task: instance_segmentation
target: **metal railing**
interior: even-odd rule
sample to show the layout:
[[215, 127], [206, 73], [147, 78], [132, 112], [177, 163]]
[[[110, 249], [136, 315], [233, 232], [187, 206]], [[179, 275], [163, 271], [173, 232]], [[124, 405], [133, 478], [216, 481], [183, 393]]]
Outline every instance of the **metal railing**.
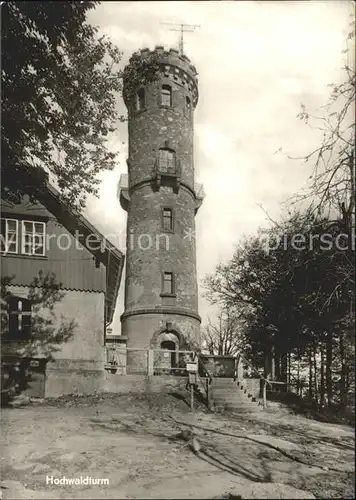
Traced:
[[193, 351], [172, 350], [164, 349], [152, 349], [151, 351], [153, 355], [153, 375], [166, 375], [187, 376], [186, 363], [194, 353]]
[[199, 381], [205, 392], [207, 406], [210, 407], [210, 395], [209, 386], [210, 386], [212, 382], [212, 378], [210, 374], [203, 361], [202, 360], [200, 355], [197, 356], [198, 362], [198, 368], [197, 377]]
[[168, 173], [175, 174], [176, 172], [176, 162], [174, 158], [162, 158], [158, 160], [158, 166], [157, 170], [161, 173]]
[[[174, 375], [188, 378], [188, 373], [185, 365], [196, 356], [198, 362], [197, 383], [205, 398], [209, 407], [211, 396], [210, 386], [212, 383], [213, 377], [207, 368], [203, 360], [203, 355], [199, 354], [194, 351], [186, 351], [162, 349], [150, 349], [128, 348], [115, 345], [106, 346], [106, 359], [105, 368], [126, 374], [161, 375]], [[276, 386], [284, 386], [291, 387], [293, 383], [272, 380], [261, 375], [255, 367], [248, 361], [243, 356], [239, 355], [236, 359], [235, 364], [234, 380], [238, 379], [238, 362], [242, 362], [250, 368], [253, 373], [255, 373], [262, 383], [261, 387], [263, 406], [267, 408], [267, 388], [269, 387], [272, 393]]]
[[273, 391], [273, 385], [287, 385], [285, 386], [292, 385], [287, 382], [278, 381], [269, 379], [262, 376], [254, 366], [242, 356], [240, 354], [240, 359], [247, 365], [251, 368], [253, 372], [255, 372], [262, 382], [262, 395], [263, 407], [266, 408], [267, 406], [267, 386], [269, 386]]

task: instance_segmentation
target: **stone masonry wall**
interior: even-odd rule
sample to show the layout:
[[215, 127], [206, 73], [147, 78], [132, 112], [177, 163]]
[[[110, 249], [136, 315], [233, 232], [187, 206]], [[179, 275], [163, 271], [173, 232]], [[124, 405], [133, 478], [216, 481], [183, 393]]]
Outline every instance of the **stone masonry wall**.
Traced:
[[[137, 88], [144, 88], [145, 102], [143, 109], [137, 109], [135, 89], [129, 91], [129, 82], [124, 80], [124, 98], [128, 110], [129, 146], [128, 169], [128, 204], [124, 207], [128, 210], [125, 297], [125, 310], [122, 316], [122, 334], [128, 337], [128, 348], [150, 348], [155, 333], [166, 323], [174, 323], [180, 340], [197, 342], [199, 336], [200, 318], [198, 314], [198, 293], [196, 267], [195, 218], [197, 202], [194, 187], [194, 151], [193, 116], [198, 97], [196, 70], [185, 56], [181, 56], [174, 49], [168, 52], [158, 46], [154, 52], [160, 57], [160, 70], [157, 80]], [[162, 176], [160, 185], [153, 184], [154, 174], [160, 148], [168, 148], [175, 152], [179, 184]], [[164, 272], [173, 272], [175, 277], [175, 290], [172, 296], [162, 296], [162, 277]], [[146, 368], [146, 360], [143, 354], [128, 352], [128, 367], [133, 366], [140, 372]], [[164, 232], [162, 225], [162, 211], [165, 207], [173, 210], [174, 229], [170, 232]], [[162, 85], [170, 85], [172, 92], [171, 106], [162, 104], [161, 95]], [[145, 57], [151, 52], [143, 49], [140, 56]]]
[[[164, 329], [166, 322], [170, 322], [172, 331], [182, 335], [187, 343], [187, 345], [180, 346], [181, 351], [185, 347], [189, 351], [189, 342], [199, 342], [200, 328], [200, 323], [198, 319], [186, 315], [168, 314], [160, 314], [143, 314], [135, 315], [123, 320], [122, 327], [128, 337], [127, 349], [142, 348], [140, 349], [161, 348], [158, 344], [160, 330]], [[127, 366], [135, 366], [137, 372], [143, 373], [147, 373], [147, 352], [143, 351], [128, 351], [127, 356]]]
[[[194, 185], [193, 142], [193, 111], [188, 115], [185, 111], [185, 100], [188, 95], [188, 91], [162, 77], [159, 83], [149, 86], [147, 97], [148, 101], [146, 110], [133, 112], [130, 116], [129, 125], [129, 186], [131, 187], [149, 177], [157, 157], [158, 150], [165, 147], [165, 141], [169, 140], [169, 147], [176, 152], [176, 158], [180, 161], [182, 175], [181, 180], [193, 189]], [[166, 83], [172, 87], [172, 107], [161, 106], [158, 102], [160, 98], [160, 86]]]
[[[196, 312], [198, 307], [196, 267], [196, 250], [194, 237], [189, 237], [190, 231], [195, 231], [194, 210], [194, 201], [189, 191], [181, 188], [177, 195], [172, 195], [171, 188], [162, 186], [158, 193], [152, 192], [151, 186], [143, 186], [132, 193], [130, 210], [128, 214], [128, 225], [126, 263], [126, 279], [125, 312], [139, 309], [143, 307], [170, 306], [189, 309]], [[162, 285], [162, 275], [163, 271], [175, 273], [175, 286], [176, 298], [161, 297]], [[173, 208], [174, 224], [174, 232], [165, 232], [162, 228], [162, 207], [169, 207]]]
[[101, 389], [104, 392], [108, 392], [125, 394], [132, 393], [168, 393], [174, 391], [179, 391], [188, 394], [186, 389], [187, 377], [169, 376], [162, 375], [158, 376], [128, 375], [121, 375], [106, 373]]

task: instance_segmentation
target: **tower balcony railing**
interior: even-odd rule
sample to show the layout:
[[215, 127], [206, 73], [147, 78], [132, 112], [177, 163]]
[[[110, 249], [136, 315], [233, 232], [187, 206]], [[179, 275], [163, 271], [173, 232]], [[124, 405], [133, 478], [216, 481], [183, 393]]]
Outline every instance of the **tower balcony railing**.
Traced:
[[155, 160], [152, 173], [152, 179], [156, 185], [158, 189], [161, 187], [162, 181], [172, 183], [173, 181], [175, 191], [179, 189], [181, 178], [181, 167], [180, 162], [178, 158], [170, 159], [161, 159], [163, 158]]
[[171, 159], [160, 159], [162, 160], [158, 160], [158, 171], [163, 174], [170, 174], [175, 175], [177, 171], [176, 165], [176, 161]]

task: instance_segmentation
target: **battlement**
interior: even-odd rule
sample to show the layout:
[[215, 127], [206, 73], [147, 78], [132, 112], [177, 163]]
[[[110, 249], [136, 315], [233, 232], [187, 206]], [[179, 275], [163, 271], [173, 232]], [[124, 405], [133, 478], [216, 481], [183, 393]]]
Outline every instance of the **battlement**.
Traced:
[[[167, 50], [164, 46], [156, 45], [154, 50], [150, 50], [149, 48], [144, 48], [139, 51], [138, 55], [144, 58], [154, 55], [159, 56], [163, 63], [171, 64], [175, 66], [180, 67], [189, 74], [193, 77], [197, 77], [198, 75], [196, 68], [191, 62], [191, 61], [185, 54], [181, 55], [177, 49], [171, 48]], [[130, 62], [132, 62], [133, 58], [130, 58]]]
[[[136, 61], [138, 57], [144, 59], [154, 56], [154, 61], [160, 65], [160, 71], [163, 77], [167, 79], [167, 78], [187, 89], [192, 95], [192, 99], [193, 107], [195, 108], [198, 101], [198, 74], [196, 69], [187, 56], [181, 55], [177, 49], [171, 48], [167, 50], [162, 46], [157, 45], [153, 51], [146, 47], [136, 53], [130, 58], [128, 67]], [[128, 97], [124, 84], [124, 98], [126, 103]]]

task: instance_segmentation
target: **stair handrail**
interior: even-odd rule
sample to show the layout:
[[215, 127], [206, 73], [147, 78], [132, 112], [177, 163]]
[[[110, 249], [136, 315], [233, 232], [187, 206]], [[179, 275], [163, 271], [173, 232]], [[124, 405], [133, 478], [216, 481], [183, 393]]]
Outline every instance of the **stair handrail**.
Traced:
[[266, 383], [272, 387], [272, 385], [273, 381], [267, 379], [260, 374], [253, 366], [250, 362], [246, 360], [246, 358], [241, 355], [239, 355], [242, 360], [258, 375], [258, 377], [265, 381], [265, 383]]
[[197, 354], [198, 366], [197, 377], [198, 375], [200, 382], [201, 380], [202, 385], [204, 385], [202, 378], [199, 373], [199, 365], [202, 367], [204, 372], [207, 376], [206, 380], [205, 381], [205, 387], [204, 387], [206, 394], [207, 405], [209, 409], [210, 407], [210, 397], [209, 386], [212, 382], [212, 378], [209, 372], [201, 358], [199, 354]]
[[277, 381], [275, 381], [267, 379], [261, 375], [259, 373], [253, 366], [249, 361], [247, 361], [245, 357], [243, 357], [240, 353], [240, 358], [249, 366], [250, 366], [253, 371], [257, 374], [259, 378], [263, 380], [263, 405], [265, 409], [267, 406], [267, 397], [266, 392], [267, 384], [272, 388], [273, 388], [273, 384], [288, 384], [288, 383]]
[[212, 378], [209, 372], [201, 358], [201, 355], [198, 354], [197, 359], [198, 357], [198, 373], [199, 371], [199, 364], [203, 369], [207, 376], [209, 382], [209, 386], [212, 382]]

